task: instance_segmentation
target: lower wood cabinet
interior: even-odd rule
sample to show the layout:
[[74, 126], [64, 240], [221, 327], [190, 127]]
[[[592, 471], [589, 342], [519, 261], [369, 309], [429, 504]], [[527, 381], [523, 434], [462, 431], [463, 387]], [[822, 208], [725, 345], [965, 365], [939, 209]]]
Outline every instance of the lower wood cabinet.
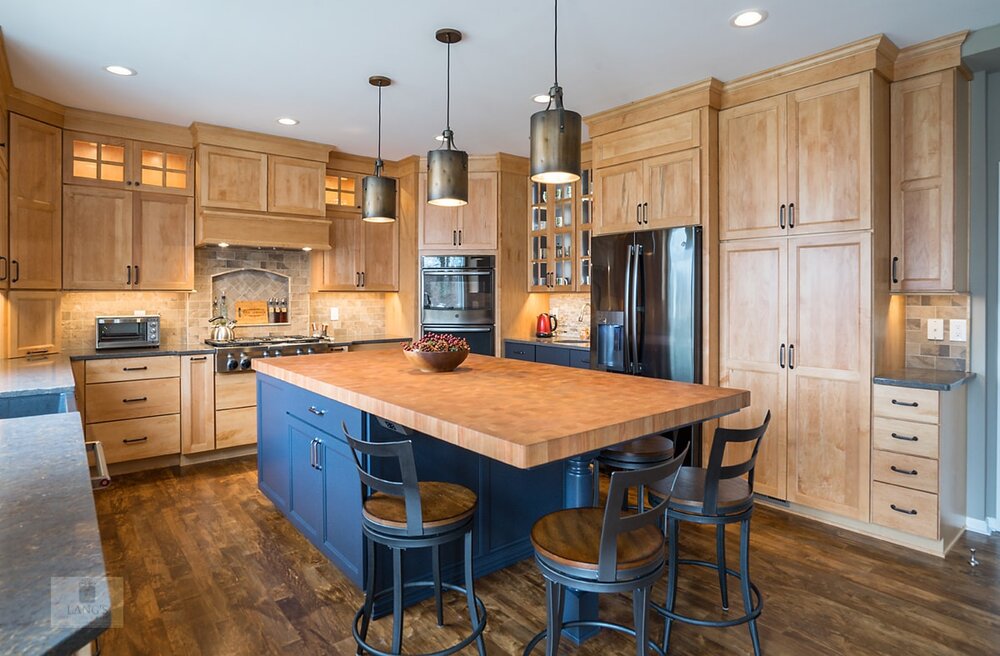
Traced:
[[5, 330], [6, 334], [6, 353], [8, 358], [13, 358], [59, 352], [61, 345], [62, 319], [60, 310], [61, 304], [61, 293], [53, 291], [11, 291], [7, 297]]
[[256, 373], [250, 372], [225, 374], [216, 372], [214, 380], [215, 392], [215, 448], [219, 449], [257, 443], [257, 404]]
[[181, 411], [181, 453], [188, 454], [212, 450], [216, 447], [214, 359], [210, 354], [188, 355], [180, 357]]
[[108, 464], [159, 456], [175, 454], [179, 452], [180, 414], [170, 414], [161, 416], [88, 424], [85, 431], [88, 441], [98, 441], [102, 443]]

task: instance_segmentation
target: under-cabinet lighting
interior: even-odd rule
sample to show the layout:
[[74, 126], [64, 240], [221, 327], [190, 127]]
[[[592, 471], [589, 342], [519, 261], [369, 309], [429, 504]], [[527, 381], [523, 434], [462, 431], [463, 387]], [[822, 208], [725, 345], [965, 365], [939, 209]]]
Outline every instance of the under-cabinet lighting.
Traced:
[[731, 17], [730, 24], [735, 27], [743, 28], [755, 26], [764, 21], [768, 15], [766, 11], [761, 9], [752, 9], [739, 12]]
[[221, 248], [227, 248], [229, 247], [229, 243], [223, 242], [221, 242], [217, 245]]
[[306, 252], [312, 251], [313, 250], [312, 247], [311, 247], [305, 246], [307, 247], [302, 247], [302, 250]]

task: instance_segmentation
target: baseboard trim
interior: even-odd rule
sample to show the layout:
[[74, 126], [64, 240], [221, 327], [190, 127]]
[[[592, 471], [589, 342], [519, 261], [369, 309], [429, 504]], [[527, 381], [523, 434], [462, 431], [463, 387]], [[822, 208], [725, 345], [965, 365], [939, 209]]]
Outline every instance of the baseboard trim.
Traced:
[[978, 534], [989, 535], [991, 531], [989, 525], [989, 520], [983, 520], [970, 517], [966, 517], [966, 528], [967, 530]]

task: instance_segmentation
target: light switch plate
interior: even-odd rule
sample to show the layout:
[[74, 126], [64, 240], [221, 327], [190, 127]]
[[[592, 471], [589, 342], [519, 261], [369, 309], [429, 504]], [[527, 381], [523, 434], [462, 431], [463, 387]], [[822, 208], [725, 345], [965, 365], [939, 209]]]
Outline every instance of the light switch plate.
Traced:
[[927, 319], [927, 340], [944, 340], [944, 319]]
[[967, 341], [967, 324], [966, 320], [954, 319], [949, 321], [949, 339], [953, 342], [963, 342]]
[[339, 307], [330, 307], [330, 321], [339, 321]]

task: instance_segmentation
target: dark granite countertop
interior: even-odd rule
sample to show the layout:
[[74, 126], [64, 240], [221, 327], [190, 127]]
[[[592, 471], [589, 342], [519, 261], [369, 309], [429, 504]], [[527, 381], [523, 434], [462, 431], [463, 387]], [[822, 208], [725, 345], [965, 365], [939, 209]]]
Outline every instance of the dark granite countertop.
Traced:
[[109, 627], [111, 619], [110, 599], [80, 416], [76, 412], [0, 420], [0, 531], [0, 650], [0, 654], [23, 654], [74, 653]]
[[875, 376], [873, 380], [875, 384], [942, 391], [949, 391], [967, 382], [975, 377], [975, 373], [965, 372], [936, 370], [916, 368], [904, 368], [886, 372]]
[[590, 342], [558, 337], [554, 338], [536, 338], [527, 339], [509, 338], [504, 339], [505, 342], [551, 346], [572, 349], [590, 351]]
[[69, 360], [63, 355], [47, 355], [39, 357], [0, 360], [0, 399], [18, 396], [31, 396], [43, 394], [55, 394], [72, 393], [74, 389], [74, 380]]
[[92, 347], [85, 349], [65, 351], [71, 361], [100, 359], [188, 355], [213, 352], [214, 348], [202, 342], [164, 342], [158, 347], [111, 349], [104, 349], [98, 350]]

